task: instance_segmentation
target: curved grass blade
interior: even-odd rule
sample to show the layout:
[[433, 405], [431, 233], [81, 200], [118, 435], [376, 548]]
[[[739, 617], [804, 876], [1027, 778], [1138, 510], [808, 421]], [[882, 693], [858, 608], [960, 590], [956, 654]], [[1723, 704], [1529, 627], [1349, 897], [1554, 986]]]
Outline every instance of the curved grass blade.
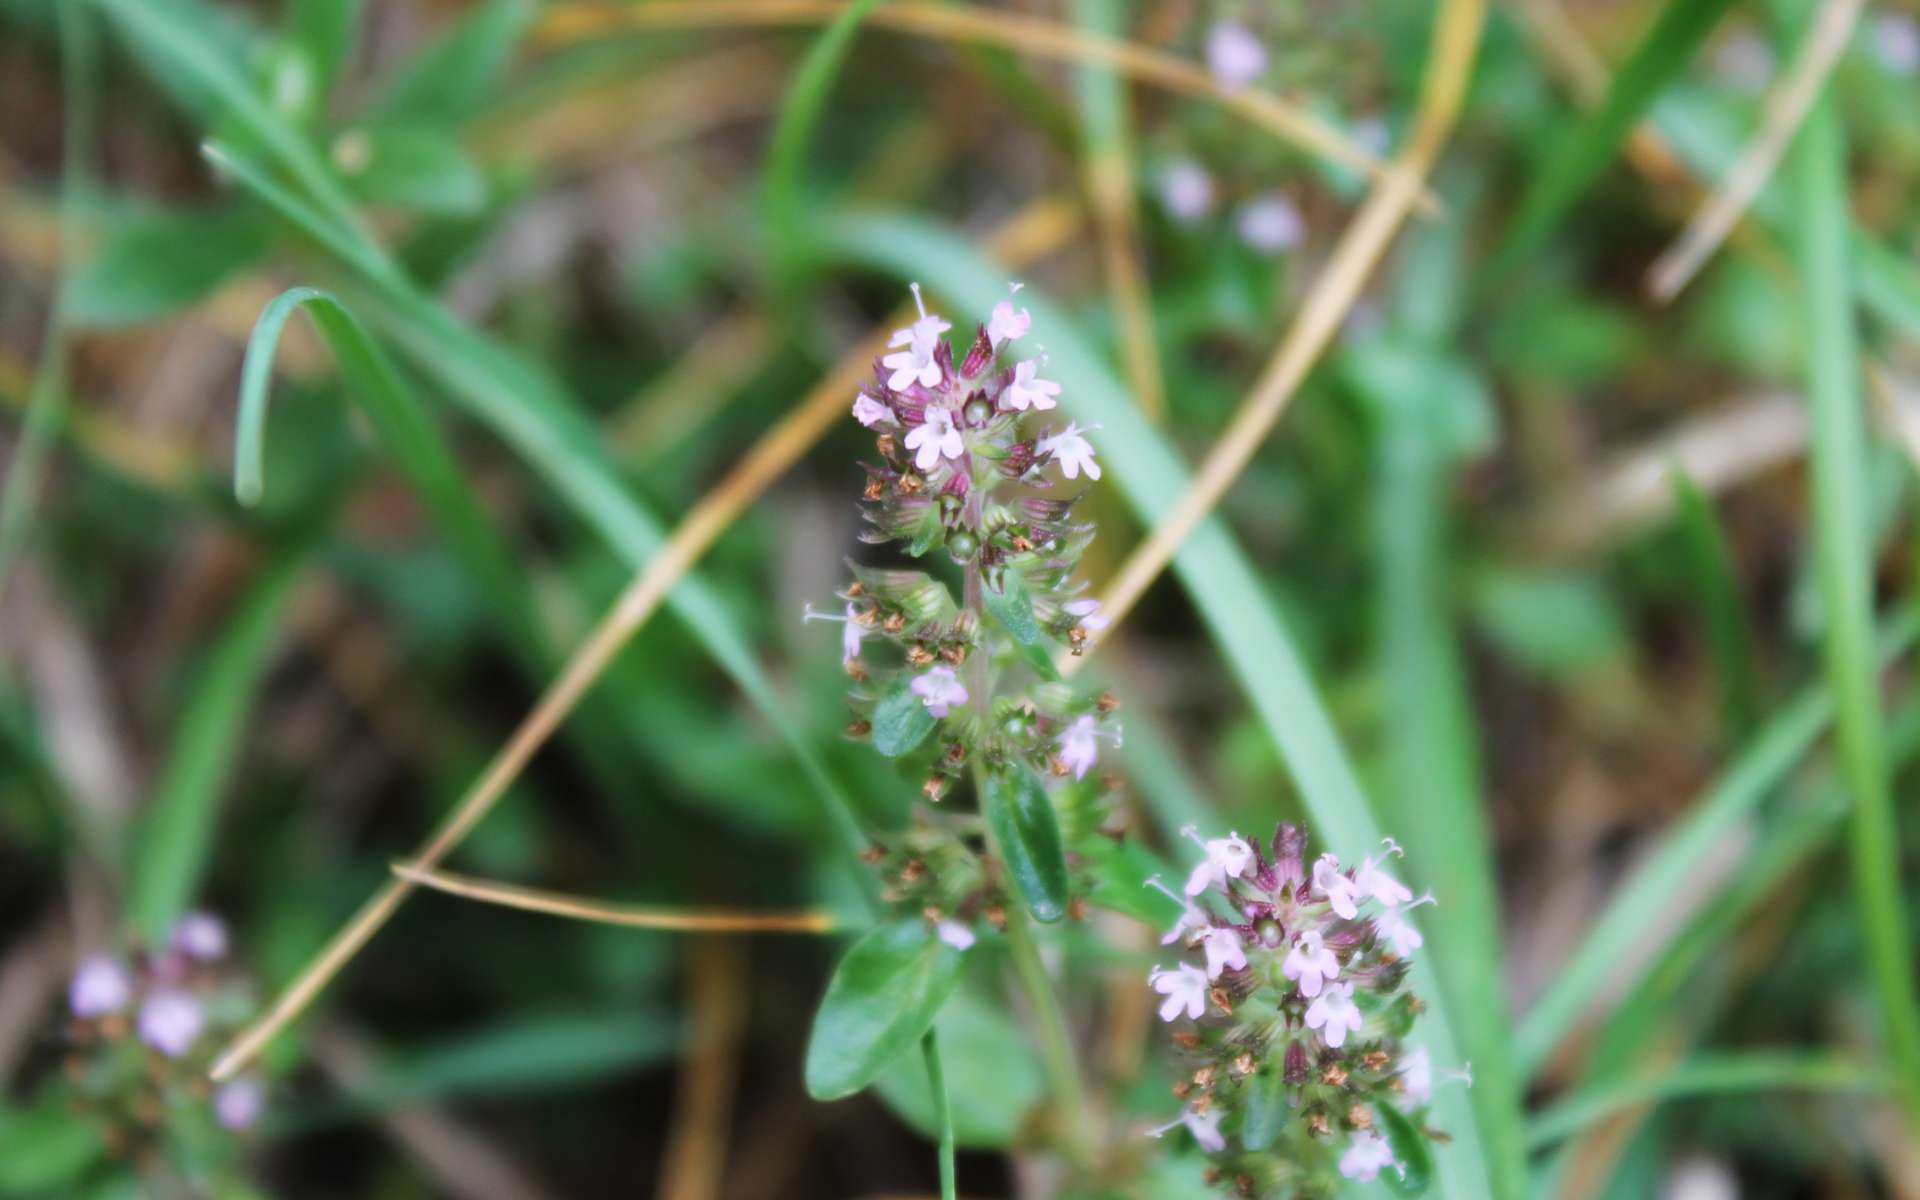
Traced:
[[1902, 894], [1898, 832], [1887, 769], [1872, 640], [1873, 569], [1865, 494], [1866, 435], [1848, 255], [1849, 217], [1844, 143], [1830, 94], [1814, 105], [1793, 150], [1797, 196], [1799, 290], [1807, 339], [1806, 388], [1811, 408], [1814, 544], [1824, 609], [1827, 673], [1836, 708], [1836, 735], [1842, 775], [1852, 795], [1850, 858], [1860, 926], [1881, 1008], [1883, 1032], [1909, 1122], [1920, 1126], [1920, 1004]]
[[[1357, 860], [1378, 849], [1381, 834], [1355, 771], [1297, 649], [1257, 576], [1217, 516], [1207, 518], [1174, 559], [1174, 569], [1274, 742], [1322, 838], [1342, 857]], [[1187, 492], [1190, 480], [1175, 454], [1154, 431], [1064, 311], [1031, 287], [1020, 294], [1038, 328], [1045, 328], [1050, 368], [1067, 389], [1062, 401], [1086, 424], [1101, 424], [1100, 453], [1139, 519], [1149, 523]], [[821, 245], [845, 258], [909, 279], [920, 279], [967, 311], [986, 311], [1005, 294], [1005, 281], [993, 266], [944, 227], [906, 216], [865, 213], [826, 215], [815, 231]], [[1437, 1122], [1455, 1136], [1439, 1159], [1441, 1182], [1448, 1195], [1479, 1198], [1491, 1194], [1476, 1116], [1470, 1104], [1456, 1091], [1435, 1098]], [[1459, 1061], [1458, 1039], [1431, 965], [1416, 956], [1412, 971], [1413, 986], [1431, 1003], [1424, 1028], [1432, 1055], [1443, 1061]]]
[[167, 761], [134, 848], [129, 881], [128, 912], [148, 946], [164, 946], [174, 923], [191, 905], [211, 856], [222, 788], [232, 766], [261, 679], [278, 638], [282, 619], [305, 555], [297, 550], [272, 559], [251, 585], [202, 667], [173, 733]]

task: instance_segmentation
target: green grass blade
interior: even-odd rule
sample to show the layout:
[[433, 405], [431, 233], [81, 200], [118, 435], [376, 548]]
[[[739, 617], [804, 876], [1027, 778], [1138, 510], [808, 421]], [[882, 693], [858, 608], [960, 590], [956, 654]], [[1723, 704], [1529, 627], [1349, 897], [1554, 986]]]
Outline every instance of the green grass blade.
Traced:
[[1799, 211], [1796, 223], [1800, 297], [1807, 340], [1806, 388], [1811, 411], [1815, 554], [1824, 609], [1827, 674], [1836, 705], [1836, 732], [1842, 776], [1852, 794], [1850, 854], [1859, 922], [1881, 1008], [1886, 1046], [1910, 1121], [1920, 1125], [1920, 997], [1916, 997], [1912, 951], [1905, 922], [1900, 876], [1898, 827], [1893, 813], [1872, 650], [1872, 566], [1865, 494], [1866, 438], [1849, 265], [1849, 220], [1844, 143], [1830, 95], [1814, 105], [1791, 152]]
[[1555, 148], [1544, 165], [1534, 173], [1485, 277], [1489, 284], [1498, 284], [1536, 253], [1571, 206], [1615, 159], [1628, 136], [1668, 84], [1682, 71], [1730, 5], [1732, 0], [1674, 0], [1660, 8], [1653, 24], [1613, 79], [1603, 103], [1579, 119], [1571, 131], [1555, 138]]
[[[1647, 928], [1657, 927], [1656, 917], [1668, 911], [1690, 872], [1714, 845], [1757, 809], [1811, 750], [1832, 722], [1833, 706], [1824, 686], [1803, 692], [1763, 726], [1710, 790], [1619, 890], [1564, 965], [1520, 1019], [1514, 1034], [1516, 1058], [1523, 1078], [1535, 1075], [1552, 1049], [1567, 1035], [1605, 984], [1618, 982], [1622, 962], [1641, 961]], [[1920, 631], [1920, 623], [1909, 614], [1894, 621], [1882, 639], [1882, 662], [1906, 653]]]
[[[1255, 573], [1219, 519], [1203, 521], [1175, 559], [1174, 568], [1275, 743], [1324, 844], [1352, 861], [1378, 851], [1382, 833], [1304, 662]], [[1052, 375], [1067, 387], [1062, 402], [1084, 423], [1101, 425], [1097, 446], [1113, 482], [1144, 522], [1168, 510], [1189, 487], [1189, 475], [1169, 446], [1152, 430], [1112, 373], [1067, 315], [1043, 294], [1031, 288], [1020, 293], [1046, 343]], [[985, 312], [1005, 295], [1006, 277], [965, 242], [940, 226], [908, 216], [862, 214], [825, 216], [814, 231], [822, 247], [849, 260], [926, 283], [965, 313]], [[1455, 1136], [1440, 1156], [1442, 1182], [1448, 1195], [1479, 1198], [1490, 1195], [1475, 1112], [1458, 1088], [1435, 1096], [1436, 1122]], [[1415, 957], [1411, 982], [1430, 1003], [1422, 1034], [1438, 1061], [1460, 1061], [1459, 1043], [1434, 971], [1424, 957]]]
[[1530, 1144], [1536, 1149], [1544, 1148], [1625, 1109], [1684, 1097], [1784, 1090], [1881, 1093], [1892, 1085], [1886, 1072], [1840, 1058], [1794, 1051], [1749, 1051], [1697, 1056], [1654, 1078], [1629, 1080], [1589, 1088], [1558, 1102], [1540, 1113], [1530, 1125]]
[[236, 757], [257, 690], [278, 639], [281, 621], [305, 556], [293, 551], [271, 560], [252, 583], [206, 659], [172, 733], [166, 763], [135, 844], [128, 887], [128, 914], [148, 946], [163, 946], [175, 921], [191, 906], [212, 854], [222, 789]]
[[1389, 826], [1404, 839], [1413, 887], [1429, 886], [1440, 900], [1439, 915], [1425, 923], [1427, 949], [1447, 990], [1462, 1051], [1474, 1066], [1471, 1100], [1479, 1114], [1497, 1195], [1519, 1196], [1527, 1183], [1519, 1087], [1511, 1056], [1511, 1026], [1504, 990], [1502, 940], [1478, 743], [1448, 600], [1446, 528], [1451, 452], [1444, 437], [1447, 390], [1433, 386], [1433, 370], [1394, 375], [1416, 385], [1375, 397], [1383, 413], [1376, 486], [1381, 592], [1381, 647], [1386, 694], [1386, 779], [1381, 806]]
[[935, 1124], [939, 1132], [938, 1161], [941, 1200], [957, 1200], [955, 1160], [955, 1135], [936, 1031], [930, 1028], [922, 1039], [922, 1048], [929, 1089], [933, 1104]]
[[1753, 655], [1753, 636], [1742, 598], [1731, 548], [1713, 506], [1683, 470], [1675, 469], [1673, 479], [1677, 517], [1706, 626], [1726, 734], [1736, 740], [1743, 739], [1755, 725], [1758, 697]]
[[480, 107], [497, 87], [514, 49], [533, 18], [536, 7], [532, 0], [486, 0], [460, 19], [453, 29], [412, 61], [384, 92], [369, 115], [383, 121], [445, 125], [461, 120]]

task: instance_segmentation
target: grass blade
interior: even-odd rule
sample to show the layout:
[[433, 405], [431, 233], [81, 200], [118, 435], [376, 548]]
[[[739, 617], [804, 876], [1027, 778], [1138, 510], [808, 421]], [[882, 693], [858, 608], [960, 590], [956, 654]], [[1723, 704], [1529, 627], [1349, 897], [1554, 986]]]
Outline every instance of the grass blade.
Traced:
[[200, 673], [173, 732], [168, 758], [134, 848], [129, 881], [128, 913], [147, 946], [163, 946], [175, 921], [190, 907], [212, 854], [222, 787], [233, 765], [259, 684], [278, 639], [281, 621], [305, 556], [288, 552], [268, 563], [248, 589], [236, 614], [225, 624]]
[[1900, 876], [1898, 827], [1894, 817], [1872, 651], [1872, 568], [1866, 500], [1866, 436], [1848, 258], [1849, 216], [1844, 145], [1830, 95], [1816, 103], [1792, 151], [1797, 189], [1799, 290], [1807, 339], [1806, 385], [1812, 419], [1812, 464], [1816, 562], [1824, 608], [1827, 673], [1836, 708], [1836, 730], [1842, 777], [1852, 794], [1850, 855], [1859, 922], [1880, 1004], [1886, 1044], [1909, 1120], [1920, 1125], [1920, 997], [1916, 997], [1912, 952], [1905, 921]]
[[939, 1132], [938, 1161], [941, 1200], [956, 1200], [955, 1137], [936, 1031], [930, 1027], [922, 1040], [922, 1050], [934, 1112], [934, 1121]]
[[1686, 473], [1676, 466], [1673, 476], [1676, 512], [1705, 621], [1727, 736], [1742, 740], [1754, 727], [1758, 692], [1753, 660], [1753, 636], [1741, 594], [1731, 548], [1711, 503]]

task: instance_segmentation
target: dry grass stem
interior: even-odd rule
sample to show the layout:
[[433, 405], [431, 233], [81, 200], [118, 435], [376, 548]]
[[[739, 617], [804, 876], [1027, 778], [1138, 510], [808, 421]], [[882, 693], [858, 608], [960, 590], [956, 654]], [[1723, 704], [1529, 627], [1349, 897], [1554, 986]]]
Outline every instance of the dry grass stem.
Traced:
[[837, 926], [831, 914], [818, 909], [772, 912], [724, 909], [689, 909], [603, 902], [553, 891], [499, 882], [398, 862], [391, 865], [392, 872], [402, 880], [445, 893], [500, 906], [597, 923], [673, 932], [700, 933], [795, 933], [818, 934], [833, 932]]
[[[1372, 270], [1407, 217], [1452, 128], [1464, 97], [1485, 19], [1485, 0], [1449, 0], [1437, 15], [1432, 56], [1412, 134], [1390, 170], [1380, 176], [1312, 286], [1300, 311], [1233, 421], [1198, 470], [1188, 491], [1124, 564], [1103, 598], [1103, 612], [1115, 624], [1122, 620], [1232, 485], [1284, 412], [1287, 405], [1352, 308]], [[1071, 671], [1080, 660], [1062, 655], [1061, 669]]]
[[1139, 251], [1138, 217], [1131, 165], [1123, 153], [1096, 154], [1086, 168], [1092, 212], [1100, 234], [1103, 275], [1111, 290], [1125, 368], [1137, 401], [1148, 419], [1157, 422], [1164, 418], [1166, 407], [1165, 386], [1145, 274]]
[[[930, 38], [995, 45], [1023, 53], [1060, 60], [1109, 66], [1134, 78], [1182, 94], [1211, 99], [1284, 140], [1348, 168], [1382, 181], [1389, 172], [1387, 165], [1340, 130], [1303, 107], [1263, 91], [1222, 87], [1203, 67], [1189, 60], [1124, 40], [1086, 33], [1047, 19], [1001, 10], [905, 2], [883, 6], [865, 18], [867, 25]], [[823, 23], [845, 8], [845, 0], [662, 0], [641, 5], [575, 1], [548, 7], [534, 30], [536, 42], [557, 48], [623, 31]], [[1433, 195], [1419, 188], [1414, 197], [1421, 211], [1436, 215], [1441, 209]]]
[[1731, 232], [1763, 188], [1822, 89], [1847, 44], [1864, 4], [1862, 0], [1824, 0], [1789, 68], [1765, 96], [1760, 126], [1720, 185], [1692, 217], [1676, 241], [1655, 262], [1648, 272], [1648, 292], [1658, 301], [1668, 302], [1690, 281]]
[[740, 1040], [746, 1014], [750, 963], [736, 942], [703, 938], [690, 944], [683, 964], [687, 974], [686, 1005], [692, 1032], [681, 1063], [657, 1195], [664, 1200], [714, 1200], [720, 1196], [727, 1156], [729, 1126], [740, 1074]]

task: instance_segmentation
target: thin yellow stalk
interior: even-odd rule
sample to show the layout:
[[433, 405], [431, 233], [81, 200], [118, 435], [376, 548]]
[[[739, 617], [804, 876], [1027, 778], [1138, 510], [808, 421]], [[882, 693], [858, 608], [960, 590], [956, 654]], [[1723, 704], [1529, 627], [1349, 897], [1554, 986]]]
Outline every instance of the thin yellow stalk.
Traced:
[[1682, 233], [1648, 270], [1648, 290], [1654, 299], [1667, 303], [1691, 280], [1739, 222], [1777, 166], [1846, 47], [1863, 6], [1863, 0], [1824, 0], [1787, 72], [1770, 89], [1764, 101], [1760, 126], [1717, 189], [1690, 219]]
[[656, 1194], [663, 1200], [712, 1200], [721, 1194], [726, 1165], [730, 1120], [740, 1076], [740, 1044], [747, 1006], [749, 961], [736, 943], [712, 938], [690, 944], [684, 965], [687, 975], [686, 1010], [692, 1027], [678, 1073], [675, 1098]]
[[612, 438], [623, 454], [657, 456], [659, 451], [684, 436], [704, 420], [710, 420], [763, 366], [777, 343], [769, 320], [759, 312], [743, 311], [717, 321], [667, 371], [636, 394], [613, 420]]
[[[1261, 90], [1226, 88], [1194, 62], [1128, 41], [1087, 33], [1053, 21], [1010, 11], [903, 1], [881, 7], [863, 18], [866, 25], [929, 38], [995, 45], [1036, 56], [1111, 67], [1134, 78], [1181, 94], [1211, 99], [1284, 140], [1362, 174], [1384, 181], [1389, 171], [1383, 160], [1352, 141], [1343, 131], [1301, 106]], [[547, 7], [533, 32], [536, 43], [557, 47], [633, 30], [822, 23], [840, 14], [847, 0], [658, 0], [640, 5], [574, 1]], [[1414, 197], [1423, 213], [1438, 213], [1438, 200], [1421, 188]]]
[[[862, 341], [685, 516], [656, 555], [634, 578], [474, 784], [413, 857], [414, 867], [431, 871], [489, 813], [534, 755], [676, 584], [741, 512], [839, 420], [893, 328], [890, 322]], [[362, 906], [263, 1014], [222, 1053], [211, 1070], [215, 1080], [228, 1078], [251, 1060], [278, 1031], [295, 1019], [393, 914], [415, 886], [409, 879], [391, 879]], [[1041, 199], [1015, 216], [989, 241], [988, 252], [1012, 264], [1033, 261], [1063, 243], [1078, 226], [1077, 214], [1064, 202]]]
[[635, 928], [688, 933], [752, 933], [769, 932], [823, 934], [838, 928], [832, 914], [816, 909], [776, 912], [724, 909], [693, 909], [603, 902], [559, 892], [482, 879], [405, 862], [391, 863], [392, 874], [408, 883], [485, 903], [579, 920]]
[[[1426, 78], [1413, 132], [1387, 173], [1380, 177], [1341, 238], [1271, 360], [1230, 425], [1196, 473], [1192, 486], [1128, 559], [1102, 598], [1102, 614], [1118, 624], [1228, 490], [1283, 414], [1285, 408], [1357, 299], [1370, 273], [1408, 215], [1451, 130], [1463, 100], [1485, 18], [1485, 0], [1449, 0], [1438, 14], [1433, 65]], [[1080, 659], [1062, 655], [1061, 670], [1075, 670]]]

